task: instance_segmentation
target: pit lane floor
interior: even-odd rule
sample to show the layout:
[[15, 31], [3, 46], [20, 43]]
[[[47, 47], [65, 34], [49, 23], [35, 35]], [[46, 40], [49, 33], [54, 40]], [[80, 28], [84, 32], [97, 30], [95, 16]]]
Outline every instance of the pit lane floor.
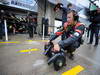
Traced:
[[[67, 61], [66, 63], [68, 65], [64, 66], [61, 70], [58, 71], [54, 71], [53, 66], [52, 65], [48, 66], [48, 64], [47, 64], [47, 58], [43, 55], [43, 51], [44, 51], [43, 46], [45, 41], [41, 41], [41, 39], [38, 37], [37, 36], [34, 36], [34, 38], [30, 40], [30, 39], [27, 39], [28, 35], [24, 34], [13, 35], [13, 36], [8, 37], [10, 38], [9, 42], [13, 42], [13, 43], [0, 43], [0, 75], [62, 75], [62, 73], [63, 73], [73, 68], [74, 67], [78, 65], [82, 66], [85, 69], [79, 73], [78, 75], [100, 75], [100, 42], [99, 45], [97, 47], [94, 47], [93, 44], [92, 45], [89, 45], [87, 44], [87, 39], [85, 41], [83, 45], [81, 45], [82, 46], [75, 51], [74, 60], [71, 60], [68, 57], [66, 57]], [[31, 50], [31, 51], [24, 52], [24, 50]], [[35, 41], [36, 39], [37, 41]], [[31, 50], [32, 48], [33, 50]], [[16, 43], [16, 42], [18, 42]], [[36, 49], [34, 50], [34, 49]], [[1, 41], [2, 42], [2, 41]], [[14, 42], [15, 42], [15, 43]], [[22, 52], [21, 52], [22, 51]]]

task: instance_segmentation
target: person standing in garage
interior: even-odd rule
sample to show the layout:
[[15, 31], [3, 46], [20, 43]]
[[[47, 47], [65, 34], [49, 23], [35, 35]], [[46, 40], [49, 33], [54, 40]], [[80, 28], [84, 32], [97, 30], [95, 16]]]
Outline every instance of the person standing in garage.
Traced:
[[33, 35], [34, 23], [32, 16], [33, 15], [29, 15], [28, 18], [28, 28], [29, 38], [32, 39], [33, 37]]

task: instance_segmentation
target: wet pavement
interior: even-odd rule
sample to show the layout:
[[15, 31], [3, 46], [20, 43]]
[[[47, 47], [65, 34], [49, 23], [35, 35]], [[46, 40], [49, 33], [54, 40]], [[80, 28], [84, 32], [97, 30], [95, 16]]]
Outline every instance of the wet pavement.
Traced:
[[[36, 36], [35, 35], [33, 39], [28, 39], [28, 35], [26, 34], [19, 34], [15, 35], [9, 37], [9, 42], [16, 42], [14, 43], [0, 43], [0, 75], [62, 75], [62, 73], [67, 71], [78, 65], [82, 66], [85, 69], [78, 74], [79, 75], [100, 75], [100, 43], [96, 48], [93, 44], [91, 45], [89, 44], [88, 46], [87, 42], [87, 38], [85, 38], [85, 41], [83, 45], [75, 51], [74, 60], [70, 60], [67, 56], [66, 58], [67, 60], [66, 64], [68, 64], [62, 68], [62, 69], [58, 71], [54, 71], [53, 67], [52, 65], [48, 66], [47, 62], [47, 58], [43, 55], [43, 50], [44, 52], [43, 46], [45, 41], [42, 41], [40, 37]], [[29, 50], [27, 49], [31, 50], [29, 49], [36, 49], [38, 50], [33, 50], [25, 52], [24, 51], [24, 50]], [[23, 50], [23, 51], [22, 53], [21, 50]]]

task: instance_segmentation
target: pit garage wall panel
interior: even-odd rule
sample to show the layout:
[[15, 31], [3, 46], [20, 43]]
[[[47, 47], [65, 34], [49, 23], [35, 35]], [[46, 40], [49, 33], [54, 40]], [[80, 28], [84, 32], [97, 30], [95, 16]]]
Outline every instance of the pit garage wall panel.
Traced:
[[43, 17], [48, 18], [49, 22], [49, 27], [52, 27], [52, 31], [54, 31], [54, 27], [53, 29], [55, 18], [62, 19], [62, 12], [61, 11], [57, 12], [53, 12], [55, 11], [53, 10], [55, 5], [51, 3], [48, 1], [46, 3], [46, 14], [44, 11], [45, 0], [38, 0], [38, 30], [37, 30], [40, 34], [42, 29], [41, 27], [42, 23], [42, 19]]

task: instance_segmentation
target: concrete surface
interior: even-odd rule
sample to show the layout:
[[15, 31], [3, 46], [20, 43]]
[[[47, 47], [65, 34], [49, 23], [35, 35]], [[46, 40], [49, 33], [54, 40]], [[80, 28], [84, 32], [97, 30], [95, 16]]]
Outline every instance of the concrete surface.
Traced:
[[[58, 71], [54, 71], [53, 67], [52, 65], [48, 66], [47, 63], [47, 59], [43, 54], [43, 50], [44, 52], [43, 48], [44, 42], [42, 41], [40, 41], [42, 39], [37, 36], [33, 36], [35, 37], [32, 39], [33, 41], [27, 41], [29, 40], [31, 39], [26, 39], [28, 38], [28, 35], [26, 34], [18, 34], [16, 35], [15, 35], [9, 37], [10, 41], [9, 39], [10, 42], [13, 41], [20, 41], [20, 43], [10, 43], [11, 44], [4, 43], [0, 43], [0, 75], [60, 75], [64, 72], [69, 70], [78, 65], [82, 65], [80, 66], [84, 67], [84, 70], [77, 75], [100, 75], [100, 57], [99, 59], [100, 55], [100, 42], [99, 45], [96, 47], [94, 47], [92, 43], [92, 45], [88, 45], [87, 43], [87, 39], [85, 39], [85, 43], [78, 49], [77, 49], [75, 53], [74, 60], [70, 60], [67, 56], [66, 58], [67, 60], [66, 64], [68, 64], [62, 68], [62, 69]], [[39, 49], [39, 50], [26, 53], [21, 53], [18, 51], [23, 50], [30, 49], [34, 49], [35, 48]], [[34, 40], [37, 40], [39, 41], [35, 41], [34, 41]]]

